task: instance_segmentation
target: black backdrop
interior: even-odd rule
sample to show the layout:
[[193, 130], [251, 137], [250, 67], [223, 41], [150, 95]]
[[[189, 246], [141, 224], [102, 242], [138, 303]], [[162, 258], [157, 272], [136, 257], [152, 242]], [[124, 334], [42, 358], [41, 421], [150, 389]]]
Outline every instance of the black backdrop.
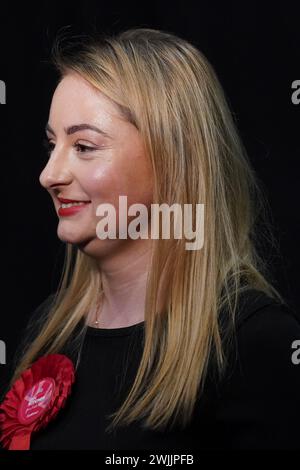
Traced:
[[280, 255], [274, 251], [266, 253], [278, 288], [298, 313], [300, 302], [297, 295], [299, 258], [298, 239], [299, 216], [298, 205], [299, 171], [299, 130], [300, 105], [292, 102], [292, 82], [300, 79], [299, 60], [300, 56], [299, 7], [292, 3], [246, 2], [151, 2], [133, 6], [130, 2], [111, 2], [92, 1], [64, 3], [52, 0], [31, 5], [2, 2], [0, 17], [0, 79], [6, 83], [6, 104], [0, 106], [2, 217], [2, 302], [0, 326], [0, 339], [6, 343], [6, 364], [0, 365], [0, 384], [8, 375], [13, 355], [30, 313], [57, 285], [62, 264], [63, 245], [56, 237], [57, 218], [49, 195], [39, 184], [38, 177], [45, 163], [45, 159], [41, 143], [52, 93], [55, 85], [55, 76], [45, 64], [55, 35], [61, 27], [69, 25], [71, 33], [87, 33], [93, 29], [114, 32], [131, 27], [148, 27], [167, 30], [187, 39], [198, 47], [214, 66], [235, 114], [241, 135], [255, 169], [266, 190], [273, 216], [274, 231], [280, 245]]

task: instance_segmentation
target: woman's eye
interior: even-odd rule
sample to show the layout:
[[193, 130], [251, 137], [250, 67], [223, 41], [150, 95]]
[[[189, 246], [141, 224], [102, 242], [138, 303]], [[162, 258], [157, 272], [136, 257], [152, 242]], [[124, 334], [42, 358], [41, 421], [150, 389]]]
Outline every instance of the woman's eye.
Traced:
[[43, 141], [43, 145], [46, 150], [47, 155], [49, 156], [51, 152], [52, 152], [55, 146], [55, 144], [47, 139], [45, 138]]
[[[83, 153], [92, 151], [96, 150], [96, 148], [89, 146], [77, 143], [72, 146], [76, 149], [76, 151], [79, 153]], [[43, 141], [43, 145], [46, 150], [46, 152], [48, 156], [51, 154], [55, 147], [55, 144], [47, 139], [45, 138]]]
[[88, 146], [81, 144], [77, 144], [79, 143], [75, 144], [74, 143], [74, 148], [80, 153], [82, 153], [90, 151], [97, 150], [93, 147]]

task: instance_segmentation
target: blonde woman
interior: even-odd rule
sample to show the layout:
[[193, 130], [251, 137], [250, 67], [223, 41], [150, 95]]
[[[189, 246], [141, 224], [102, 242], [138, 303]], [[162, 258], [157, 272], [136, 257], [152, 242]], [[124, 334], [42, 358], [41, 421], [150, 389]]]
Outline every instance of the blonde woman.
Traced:
[[[266, 265], [258, 254], [260, 227], [255, 223], [264, 206], [257, 181], [239, 137], [227, 102], [213, 68], [199, 50], [188, 42], [168, 32], [139, 27], [113, 36], [104, 36], [78, 41], [57, 41], [53, 50], [54, 62], [61, 76], [53, 96], [46, 130], [49, 158], [40, 176], [40, 184], [50, 193], [58, 219], [57, 236], [66, 244], [66, 260], [59, 288], [38, 307], [32, 316], [30, 333], [9, 386], [40, 357], [55, 353], [66, 354], [76, 367], [76, 379], [66, 405], [52, 422], [32, 436], [30, 449], [174, 449], [300, 448], [300, 436], [297, 428], [300, 418], [300, 367], [292, 358], [294, 340], [300, 340], [300, 323], [267, 279]], [[127, 205], [142, 204], [150, 216], [139, 220], [151, 226], [151, 204], [204, 206], [204, 242], [200, 249], [187, 249], [185, 237], [100, 237], [98, 206], [110, 203], [116, 210], [117, 235], [134, 219], [133, 214], [120, 215], [119, 196], [127, 196]]]

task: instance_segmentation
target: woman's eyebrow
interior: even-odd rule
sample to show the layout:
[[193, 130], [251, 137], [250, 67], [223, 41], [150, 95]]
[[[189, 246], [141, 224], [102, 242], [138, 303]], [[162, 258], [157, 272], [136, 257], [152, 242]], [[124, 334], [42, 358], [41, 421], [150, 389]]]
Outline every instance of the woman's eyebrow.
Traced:
[[[83, 123], [82, 124], [74, 125], [64, 128], [66, 135], [70, 135], [82, 130], [91, 130], [96, 132], [106, 137], [111, 138], [112, 138], [109, 134], [97, 127], [89, 124]], [[45, 128], [45, 131], [55, 136], [55, 132], [54, 131], [48, 123], [47, 124]]]

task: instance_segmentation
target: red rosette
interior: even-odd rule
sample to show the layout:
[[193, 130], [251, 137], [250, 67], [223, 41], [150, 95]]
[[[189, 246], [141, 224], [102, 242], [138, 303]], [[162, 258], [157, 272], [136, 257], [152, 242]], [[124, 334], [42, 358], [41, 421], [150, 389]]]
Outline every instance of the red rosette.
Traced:
[[43, 428], [52, 420], [56, 417], [60, 409], [64, 408], [67, 398], [71, 392], [72, 385], [75, 379], [75, 372], [73, 363], [67, 356], [60, 354], [51, 354], [41, 357], [20, 375], [6, 395], [0, 407], [0, 441], [5, 449], [14, 450], [29, 450], [31, 435]]

